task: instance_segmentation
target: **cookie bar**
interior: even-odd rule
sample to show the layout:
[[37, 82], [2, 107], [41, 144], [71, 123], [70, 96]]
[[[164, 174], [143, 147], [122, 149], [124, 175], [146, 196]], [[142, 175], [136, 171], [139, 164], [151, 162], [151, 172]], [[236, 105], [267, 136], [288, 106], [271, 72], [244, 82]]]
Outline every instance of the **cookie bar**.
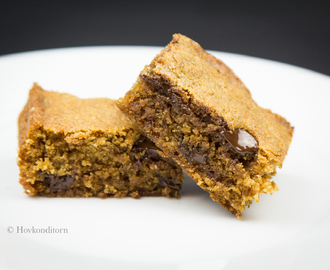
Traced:
[[106, 98], [92, 99], [80, 99], [72, 95], [46, 91], [36, 84], [30, 91], [28, 101], [19, 117], [19, 153], [18, 164], [20, 171], [20, 182], [23, 186], [27, 194], [51, 197], [119, 197], [130, 196], [136, 198], [143, 196], [157, 196], [178, 197], [183, 179], [182, 171], [178, 165], [161, 151], [150, 141], [139, 130], [116, 106], [114, 101]]
[[276, 173], [276, 167], [281, 167], [288, 150], [292, 137], [293, 129], [285, 119], [269, 110], [261, 108], [253, 100], [249, 91], [242, 82], [224, 63], [202, 49], [200, 45], [183, 35], [175, 34], [171, 43], [160, 52], [149, 65], [144, 68], [130, 91], [117, 102], [118, 107], [134, 122], [138, 125], [155, 144], [180, 165], [183, 170], [196, 181], [199, 186], [210, 193], [210, 197], [239, 218], [246, 207], [251, 205], [253, 198], [257, 203], [260, 195], [264, 193], [271, 194], [279, 189], [271, 179]]

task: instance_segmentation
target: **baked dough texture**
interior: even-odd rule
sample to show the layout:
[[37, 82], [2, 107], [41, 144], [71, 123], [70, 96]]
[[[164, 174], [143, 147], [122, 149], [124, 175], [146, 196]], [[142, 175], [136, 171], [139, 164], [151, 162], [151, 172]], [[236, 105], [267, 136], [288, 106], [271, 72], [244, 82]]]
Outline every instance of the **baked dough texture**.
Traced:
[[271, 179], [275, 175], [277, 167], [281, 168], [291, 142], [293, 130], [290, 124], [282, 117], [258, 106], [251, 96], [250, 92], [232, 70], [221, 61], [202, 49], [198, 43], [180, 34], [175, 34], [171, 43], [162, 50], [153, 60], [150, 64], [143, 69], [133, 87], [117, 103], [118, 107], [145, 132], [146, 136], [152, 140], [160, 149], [178, 163], [185, 172], [195, 180], [200, 187], [209, 192], [211, 198], [240, 218], [245, 208], [251, 205], [253, 198], [257, 203], [261, 194], [271, 194], [279, 189]]
[[80, 99], [71, 95], [44, 90], [35, 83], [29, 93], [29, 99], [19, 117], [19, 141], [18, 164], [20, 171], [20, 182], [27, 194], [51, 197], [119, 197], [130, 196], [136, 198], [143, 196], [158, 196], [177, 197], [183, 180], [182, 171], [178, 165], [169, 158], [144, 136], [137, 126], [130, 121], [116, 106], [114, 101], [106, 98], [88, 99]]

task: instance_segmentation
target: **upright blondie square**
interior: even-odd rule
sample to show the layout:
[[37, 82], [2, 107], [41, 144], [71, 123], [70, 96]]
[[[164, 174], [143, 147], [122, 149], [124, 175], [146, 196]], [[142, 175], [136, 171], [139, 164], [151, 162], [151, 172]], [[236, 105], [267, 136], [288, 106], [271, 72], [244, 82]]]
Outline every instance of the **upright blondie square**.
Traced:
[[253, 198], [257, 203], [260, 195], [264, 193], [271, 194], [279, 188], [271, 179], [276, 172], [276, 167], [281, 167], [288, 150], [292, 137], [293, 129], [285, 119], [269, 110], [261, 108], [253, 100], [249, 91], [235, 74], [224, 63], [202, 49], [199, 44], [181, 34], [175, 34], [171, 43], [157, 55], [151, 63], [143, 69], [132, 88], [117, 104], [122, 111], [134, 122], [138, 125], [155, 144], [180, 165], [182, 169], [196, 181], [199, 186], [210, 193], [210, 197], [239, 218], [246, 207], [252, 203]]
[[20, 182], [23, 186], [27, 194], [51, 197], [119, 197], [130, 196], [136, 198], [143, 196], [158, 196], [177, 197], [183, 180], [182, 170], [150, 141], [146, 139], [139, 129], [117, 108], [114, 101], [106, 98], [92, 99], [80, 99], [72, 95], [46, 91], [36, 84], [30, 91], [28, 101], [19, 117], [19, 153], [18, 164], [20, 171]]

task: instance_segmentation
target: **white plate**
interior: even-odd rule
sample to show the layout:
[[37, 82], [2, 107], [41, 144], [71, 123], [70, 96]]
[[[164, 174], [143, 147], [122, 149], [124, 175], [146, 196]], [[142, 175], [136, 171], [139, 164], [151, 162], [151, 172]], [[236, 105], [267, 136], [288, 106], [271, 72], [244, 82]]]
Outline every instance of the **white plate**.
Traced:
[[[51, 50], [25, 53], [0, 57], [1, 97], [0, 102], [1, 140], [0, 163], [1, 180], [0, 185], [0, 269], [196, 269], [329, 269], [330, 263], [328, 256], [330, 249], [330, 177], [328, 171], [330, 161], [329, 154], [330, 78], [314, 72], [284, 64], [250, 57], [218, 52], [213, 53], [228, 64], [250, 89], [254, 98], [260, 105], [286, 117], [295, 128], [293, 141], [283, 167], [274, 179], [281, 190], [272, 196], [263, 195], [259, 203], [246, 210], [241, 221], [219, 206], [189, 178], [184, 182], [182, 196], [179, 200], [166, 198], [116, 199], [90, 199], [34, 198], [25, 195], [18, 181], [18, 169], [16, 165], [17, 139], [17, 117], [26, 101], [33, 82], [37, 82], [45, 89], [71, 93], [82, 98], [99, 97], [116, 98], [123, 95], [132, 85], [141, 69], [159, 52], [160, 48], [150, 47], [94, 47]], [[26, 229], [47, 229], [49, 225], [53, 229], [66, 229], [64, 233], [28, 233]]]

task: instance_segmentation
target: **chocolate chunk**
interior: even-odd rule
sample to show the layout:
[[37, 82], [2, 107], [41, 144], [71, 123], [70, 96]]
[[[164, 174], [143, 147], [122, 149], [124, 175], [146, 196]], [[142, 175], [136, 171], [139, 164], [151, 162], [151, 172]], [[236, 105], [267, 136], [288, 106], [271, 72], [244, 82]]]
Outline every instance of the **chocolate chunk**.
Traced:
[[201, 164], [206, 162], [206, 158], [204, 153], [204, 155], [200, 153], [200, 152], [193, 148], [194, 149], [189, 149], [187, 145], [183, 144], [179, 145], [180, 152], [188, 159], [192, 162], [195, 162]]
[[156, 176], [159, 180], [159, 186], [162, 187], [168, 187], [175, 190], [179, 190], [181, 189], [181, 185], [180, 184], [176, 184], [170, 181], [165, 177], [160, 175], [156, 175]]
[[242, 155], [254, 154], [258, 149], [258, 144], [254, 137], [246, 131], [245, 131], [241, 129], [235, 129], [234, 131], [225, 133], [225, 137], [227, 141], [233, 148], [236, 152]]
[[159, 160], [160, 156], [158, 152], [159, 151], [161, 151], [152, 141], [145, 137], [143, 137], [140, 139], [133, 145], [132, 152], [140, 151], [144, 150], [147, 154], [149, 154], [148, 158], [150, 158], [154, 161]]
[[44, 177], [44, 184], [52, 191], [57, 191], [65, 189], [68, 189], [70, 185], [74, 183], [75, 179], [74, 177], [70, 175], [62, 176], [56, 176], [52, 174], [49, 174], [38, 171], [37, 174], [43, 177]]
[[152, 141], [147, 138], [143, 138], [139, 140], [138, 140], [133, 147], [133, 149], [152, 149], [161, 151]]

